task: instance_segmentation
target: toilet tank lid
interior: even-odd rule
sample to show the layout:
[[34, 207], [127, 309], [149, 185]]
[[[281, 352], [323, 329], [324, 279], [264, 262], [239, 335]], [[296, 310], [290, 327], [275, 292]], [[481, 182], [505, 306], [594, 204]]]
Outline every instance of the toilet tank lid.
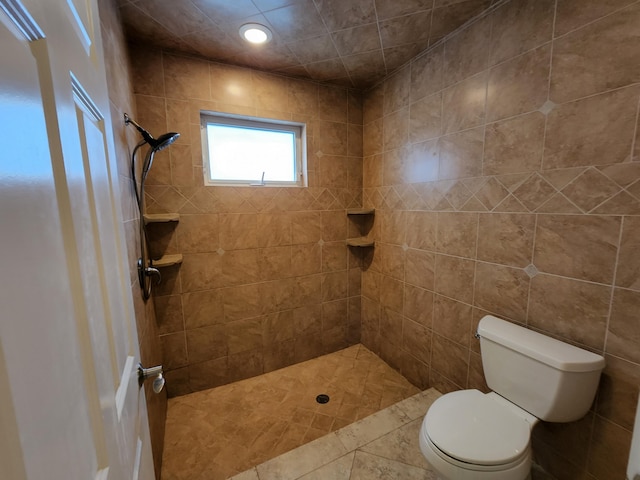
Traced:
[[481, 318], [477, 331], [480, 336], [509, 348], [562, 371], [583, 372], [602, 370], [605, 364], [604, 358], [596, 354], [541, 334], [490, 315]]

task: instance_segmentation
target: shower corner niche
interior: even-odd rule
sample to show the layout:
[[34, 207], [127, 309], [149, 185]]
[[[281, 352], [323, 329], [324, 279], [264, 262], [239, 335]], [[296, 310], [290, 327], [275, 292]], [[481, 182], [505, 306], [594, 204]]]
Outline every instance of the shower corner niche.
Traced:
[[162, 213], [158, 214], [143, 214], [144, 223], [147, 229], [148, 240], [151, 252], [151, 263], [154, 268], [166, 268], [181, 264], [183, 260], [182, 254], [178, 253], [164, 253], [171, 250], [171, 244], [175, 245], [174, 232], [176, 225], [180, 220], [180, 215], [177, 213]]
[[350, 220], [352, 225], [358, 229], [359, 237], [349, 238], [346, 241], [346, 245], [352, 247], [358, 248], [375, 247], [375, 241], [370, 236], [373, 225], [375, 210], [374, 208], [356, 208], [352, 209], [347, 209], [347, 216]]

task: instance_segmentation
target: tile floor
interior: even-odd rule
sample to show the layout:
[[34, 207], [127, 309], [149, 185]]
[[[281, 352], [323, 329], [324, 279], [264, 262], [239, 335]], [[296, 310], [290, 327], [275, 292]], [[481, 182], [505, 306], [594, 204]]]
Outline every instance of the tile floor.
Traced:
[[370, 416], [287, 453], [259, 465], [232, 478], [232, 480], [356, 480], [436, 480], [436, 476], [429, 468], [419, 449], [418, 436], [423, 418], [428, 408], [441, 394], [435, 389], [429, 389], [384, 409]]
[[[361, 424], [368, 429], [371, 422], [382, 421], [371, 431], [389, 433], [388, 427], [395, 429], [407, 426], [420, 415], [413, 417], [394, 404], [418, 393], [418, 389], [361, 344], [340, 351], [236, 383], [171, 399], [168, 406], [162, 474], [162, 480], [212, 480], [225, 479], [258, 465], [258, 474], [271, 459], [277, 465], [279, 455], [304, 445], [318, 461], [335, 460], [346, 455], [352, 455], [351, 464], [364, 467], [374, 451], [360, 449], [361, 445], [352, 442], [342, 443], [353, 432], [358, 432]], [[321, 392], [330, 395], [329, 403], [319, 404], [314, 400]], [[379, 469], [387, 469], [384, 459], [375, 457]], [[320, 450], [315, 451], [315, 440], [323, 437]], [[299, 472], [301, 467], [295, 461], [291, 471]], [[323, 445], [339, 449], [325, 452]], [[347, 458], [342, 458], [340, 465], [349, 463]], [[303, 474], [322, 466], [318, 465]], [[404, 431], [397, 434], [409, 435]]]

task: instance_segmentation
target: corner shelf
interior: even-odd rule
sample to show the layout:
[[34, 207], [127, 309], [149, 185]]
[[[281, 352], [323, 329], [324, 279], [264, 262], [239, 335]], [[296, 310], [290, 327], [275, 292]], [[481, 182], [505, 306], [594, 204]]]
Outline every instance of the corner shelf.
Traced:
[[179, 222], [180, 214], [176, 213], [168, 213], [164, 214], [144, 214], [143, 216], [145, 225], [155, 223]]
[[165, 255], [160, 258], [156, 260], [152, 260], [152, 266], [158, 268], [162, 268], [169, 267], [174, 265], [181, 264], [183, 260], [182, 254], [172, 254], [170, 255]]
[[347, 217], [353, 217], [352, 220], [357, 225], [359, 225], [359, 233], [366, 235], [359, 237], [346, 239], [346, 245], [352, 247], [363, 248], [375, 246], [375, 241], [368, 236], [372, 225], [372, 218], [375, 214], [375, 208], [355, 208], [351, 209], [347, 209]]
[[347, 215], [371, 215], [375, 214], [375, 208], [371, 208], [367, 209], [361, 208], [363, 209], [348, 209], [347, 211]]
[[358, 238], [354, 238], [348, 239], [346, 240], [346, 244], [347, 246], [358, 247], [362, 248], [363, 247], [372, 247], [375, 245], [375, 241], [366, 237], [360, 237]]

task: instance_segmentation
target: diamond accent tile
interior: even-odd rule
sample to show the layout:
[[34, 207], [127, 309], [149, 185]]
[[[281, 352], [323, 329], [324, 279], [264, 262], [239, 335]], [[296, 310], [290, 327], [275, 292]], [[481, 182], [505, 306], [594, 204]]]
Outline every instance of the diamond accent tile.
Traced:
[[409, 248], [407, 244], [406, 243], [402, 245], [402, 247], [403, 251], [407, 251]]
[[529, 265], [523, 269], [527, 275], [531, 278], [535, 277], [536, 276], [540, 273], [538, 269], [532, 264]]
[[225, 254], [225, 250], [221, 248], [220, 247], [217, 251], [216, 249], [216, 253], [218, 253], [218, 255], [223, 256]]
[[541, 172], [540, 173], [544, 179], [557, 189], [561, 189], [571, 182], [587, 169], [583, 167], [577, 167], [575, 168], [570, 168], [549, 170]]
[[458, 210], [468, 201], [472, 194], [466, 186], [461, 182], [457, 182], [447, 190], [444, 196], [451, 205], [457, 210]]
[[501, 203], [509, 194], [506, 188], [504, 188], [500, 182], [494, 178], [492, 176], [475, 195], [482, 204], [486, 206], [488, 210], [491, 210]]
[[548, 198], [557, 191], [538, 174], [532, 174], [529, 178], [518, 187], [513, 193], [520, 202], [531, 211], [533, 211], [548, 199]]
[[537, 110], [540, 112], [545, 115], [547, 115], [556, 107], [555, 103], [549, 100], [548, 100]]
[[321, 238], [317, 243], [318, 245], [322, 247], [325, 243]]
[[590, 168], [568, 185], [561, 191], [569, 200], [585, 212], [588, 212], [596, 207], [619, 192], [621, 188], [611, 180], [594, 168]]

